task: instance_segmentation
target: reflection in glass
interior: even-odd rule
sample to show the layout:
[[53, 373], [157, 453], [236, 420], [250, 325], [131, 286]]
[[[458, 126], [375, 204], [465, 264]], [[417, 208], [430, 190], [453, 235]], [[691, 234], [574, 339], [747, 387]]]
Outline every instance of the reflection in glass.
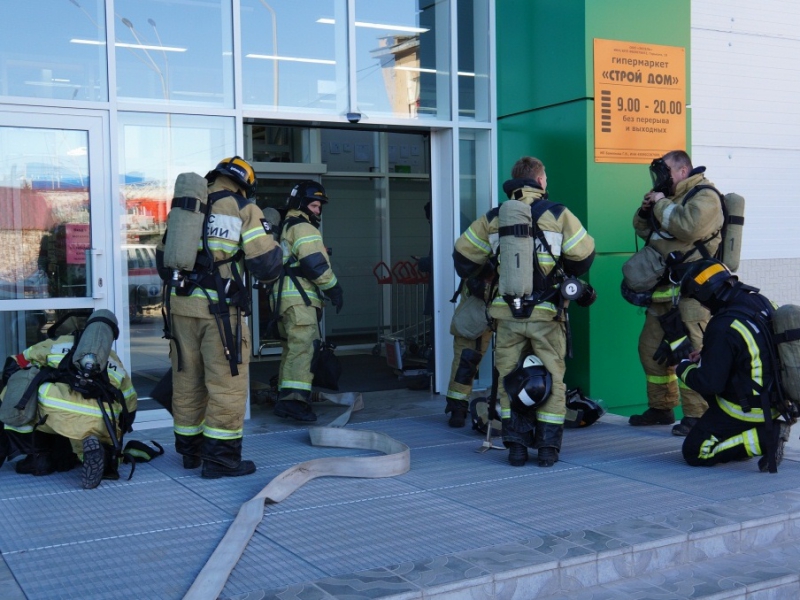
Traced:
[[489, 132], [481, 130], [460, 130], [459, 149], [460, 160], [459, 169], [460, 187], [459, 210], [459, 232], [463, 233], [478, 216], [487, 212], [491, 206], [491, 178], [489, 170], [484, 167], [490, 162]]
[[[106, 101], [108, 97], [106, 50], [105, 4], [103, 0], [29, 0], [18, 2], [5, 0], [2, 5], [3, 28], [0, 57], [0, 96], [16, 96], [33, 98], [84, 101]], [[81, 39], [86, 43], [76, 43]]]
[[487, 0], [460, 0], [457, 5], [458, 35], [458, 87], [459, 115], [461, 119], [485, 122], [490, 120], [489, 59], [489, 4]]
[[233, 107], [233, 70], [232, 15], [231, 0], [208, 0], [190, 3], [180, 0], [115, 0], [116, 36], [117, 93], [120, 99], [210, 106]]
[[14, 127], [0, 127], [0, 248], [4, 249], [0, 256], [0, 299], [87, 297], [86, 280], [87, 254], [91, 246], [88, 145], [88, 132]]
[[143, 370], [159, 373], [169, 368], [167, 343], [162, 337], [160, 281], [155, 268], [155, 246], [163, 235], [176, 177], [179, 173], [192, 171], [204, 175], [222, 159], [235, 154], [234, 118], [123, 112], [119, 114], [120, 189], [125, 209], [124, 224], [126, 235], [123, 247], [123, 264], [127, 264], [127, 276], [124, 281], [131, 335], [131, 369], [135, 372]]
[[360, 111], [369, 116], [385, 115], [403, 118], [449, 118], [449, 40], [449, 0], [436, 0], [422, 4], [415, 0], [356, 0], [355, 28], [358, 107]]
[[265, 107], [271, 110], [284, 110], [333, 113], [345, 112], [347, 107], [347, 80], [345, 0], [241, 0], [243, 105]]

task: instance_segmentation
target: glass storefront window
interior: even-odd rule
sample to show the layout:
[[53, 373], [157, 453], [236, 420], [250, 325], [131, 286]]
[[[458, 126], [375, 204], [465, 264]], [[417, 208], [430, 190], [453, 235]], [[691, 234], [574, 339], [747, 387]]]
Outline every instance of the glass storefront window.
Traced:
[[460, 158], [459, 171], [460, 187], [459, 210], [459, 233], [465, 231], [478, 216], [485, 213], [491, 208], [492, 186], [490, 169], [484, 167], [491, 163], [490, 142], [490, 135], [488, 131], [478, 130], [461, 130], [459, 141], [459, 152]]
[[489, 53], [490, 34], [489, 29], [489, 4], [487, 0], [460, 0], [457, 5], [458, 49], [458, 83], [459, 119], [488, 122], [490, 118]]
[[64, 130], [17, 127], [0, 127], [0, 245], [4, 250], [0, 255], [0, 299], [22, 299], [83, 297], [87, 296], [86, 281], [87, 252], [91, 246], [88, 144], [88, 132], [78, 130]]
[[387, 116], [414, 119], [423, 118], [449, 119], [449, 46], [449, 0], [434, 0], [424, 3], [413, 0], [356, 0], [355, 18], [357, 86], [358, 109], [369, 117]]
[[125, 235], [122, 250], [122, 264], [127, 266], [126, 278], [128, 314], [131, 332], [131, 367], [133, 371], [165, 371], [169, 366], [166, 340], [162, 339], [163, 320], [161, 314], [161, 282], [155, 266], [155, 247], [163, 235], [177, 175], [189, 171], [204, 175], [222, 159], [233, 155], [235, 150], [234, 118], [221, 117], [122, 112], [119, 117], [120, 190], [124, 207]]
[[0, 96], [10, 96], [58, 100], [104, 101], [108, 99], [106, 44], [105, 4], [103, 0], [28, 0], [24, 2], [2, 2], [3, 33], [0, 39]]
[[347, 111], [347, 83], [346, 0], [241, 0], [242, 58], [243, 102], [245, 106], [265, 108], [271, 110], [339, 114]]
[[206, 0], [202, 2], [186, 2], [182, 0], [115, 0], [115, 10], [117, 94], [120, 100], [173, 104], [212, 106], [233, 108], [233, 41], [231, 0]]

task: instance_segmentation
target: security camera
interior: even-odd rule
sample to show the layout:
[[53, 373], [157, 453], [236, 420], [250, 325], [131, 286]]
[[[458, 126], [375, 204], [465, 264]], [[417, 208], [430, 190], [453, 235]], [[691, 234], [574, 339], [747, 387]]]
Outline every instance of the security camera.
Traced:
[[351, 123], [357, 123], [361, 120], [362, 116], [362, 114], [357, 112], [348, 112], [346, 115], [347, 120]]

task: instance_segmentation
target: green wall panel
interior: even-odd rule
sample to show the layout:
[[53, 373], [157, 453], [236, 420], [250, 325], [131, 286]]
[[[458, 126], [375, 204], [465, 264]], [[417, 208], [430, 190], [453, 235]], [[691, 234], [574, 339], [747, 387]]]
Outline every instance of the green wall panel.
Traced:
[[[592, 397], [603, 399], [607, 408], [618, 414], [630, 415], [646, 408], [646, 385], [637, 350], [638, 337], [644, 318], [643, 310], [626, 303], [619, 294], [622, 264], [637, 247], [631, 224], [634, 213], [651, 184], [647, 164], [594, 163], [593, 39], [597, 38], [686, 47], [687, 103], [689, 86], [690, 0], [673, 0], [668, 3], [642, 0], [496, 0], [497, 43], [498, 153], [499, 184], [509, 178], [512, 165], [522, 155], [538, 156], [547, 167], [548, 191], [552, 200], [567, 205], [582, 221], [597, 244], [597, 256], [588, 278], [598, 293], [598, 300], [591, 308], [570, 307], [574, 356], [567, 361], [567, 382], [570, 387], [579, 386]], [[687, 109], [687, 148], [692, 114]]]

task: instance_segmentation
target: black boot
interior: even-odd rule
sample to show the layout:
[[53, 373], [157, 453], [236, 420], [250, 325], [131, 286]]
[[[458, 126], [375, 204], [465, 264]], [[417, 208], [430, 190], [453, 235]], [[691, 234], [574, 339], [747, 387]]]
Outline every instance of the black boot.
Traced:
[[201, 477], [209, 479], [224, 477], [232, 477], [248, 475], [256, 472], [256, 467], [253, 461], [241, 459], [242, 439], [230, 440], [217, 440], [212, 438], [204, 437], [202, 452], [203, 463]]
[[629, 424], [633, 426], [669, 425], [674, 423], [675, 421], [674, 413], [672, 409], [664, 409], [648, 408], [645, 412], [640, 415], [632, 415], [629, 419]]
[[11, 448], [10, 443], [4, 429], [4, 424], [0, 421], [0, 467], [2, 466], [6, 459], [11, 453]]
[[451, 398], [447, 398], [447, 403], [445, 409], [445, 414], [450, 413], [450, 417], [448, 423], [449, 426], [455, 428], [461, 428], [465, 426], [469, 406], [466, 400], [456, 400]]
[[28, 474], [36, 476], [45, 476], [54, 473], [56, 470], [51, 454], [48, 452], [29, 454], [24, 458], [15, 464], [15, 472], [19, 474]]
[[201, 450], [203, 443], [203, 438], [202, 434], [191, 435], [186, 435], [175, 433], [175, 449], [178, 454], [182, 455], [183, 465], [184, 469], [194, 469], [201, 466]]
[[561, 448], [563, 432], [563, 425], [557, 425], [549, 423], [538, 422], [536, 425], [535, 440], [535, 446], [538, 450], [538, 466], [543, 467], [552, 467], [559, 459], [559, 453]]
[[312, 409], [310, 403], [299, 400], [279, 400], [276, 404], [274, 410], [274, 414], [279, 417], [290, 418], [304, 422], [313, 422], [317, 420], [317, 416]]
[[83, 451], [83, 462], [81, 480], [83, 489], [94, 489], [99, 485], [103, 477], [106, 467], [106, 452], [96, 436], [90, 436], [82, 441]]
[[510, 465], [517, 467], [522, 466], [527, 462], [528, 456], [527, 447], [533, 443], [533, 425], [526, 419], [524, 419], [514, 412], [510, 418], [502, 420], [502, 436], [504, 445], [508, 448], [509, 452], [508, 460]]
[[516, 467], [524, 466], [528, 459], [528, 454], [527, 447], [521, 444], [512, 442], [508, 442], [506, 445], [509, 451], [508, 460], [510, 465]]

